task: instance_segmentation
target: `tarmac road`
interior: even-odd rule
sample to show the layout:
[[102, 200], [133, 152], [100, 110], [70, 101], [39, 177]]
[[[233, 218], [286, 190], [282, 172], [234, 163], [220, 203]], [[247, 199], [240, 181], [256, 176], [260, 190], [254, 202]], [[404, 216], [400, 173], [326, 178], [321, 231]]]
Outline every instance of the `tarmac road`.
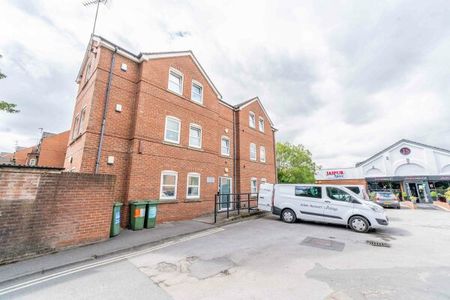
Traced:
[[[343, 227], [310, 223], [286, 224], [271, 216], [225, 226], [222, 230], [216, 229], [117, 258], [97, 265], [86, 264], [76, 269], [61, 270], [52, 277], [39, 276], [22, 282], [16, 282], [7, 290], [0, 286], [0, 299], [254, 299], [450, 299], [450, 213], [437, 210], [387, 210], [391, 223], [385, 230], [365, 234], [354, 233]], [[367, 240], [387, 243], [389, 247], [376, 247], [368, 244]]]

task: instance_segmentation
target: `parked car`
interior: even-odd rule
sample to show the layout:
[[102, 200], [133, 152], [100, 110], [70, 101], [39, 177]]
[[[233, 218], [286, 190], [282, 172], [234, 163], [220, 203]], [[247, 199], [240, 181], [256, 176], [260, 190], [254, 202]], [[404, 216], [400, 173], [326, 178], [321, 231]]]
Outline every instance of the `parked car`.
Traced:
[[400, 209], [400, 203], [397, 196], [394, 193], [390, 192], [374, 192], [373, 195], [373, 201], [383, 207], [387, 208], [391, 207], [392, 208]]
[[346, 225], [356, 232], [367, 232], [372, 228], [381, 228], [387, 226], [389, 222], [382, 207], [370, 201], [366, 201], [345, 187], [333, 185], [303, 184], [261, 184], [259, 192], [258, 209], [265, 211], [270, 211], [274, 214], [280, 216], [281, 220], [287, 223], [293, 223], [298, 219], [302, 220]]

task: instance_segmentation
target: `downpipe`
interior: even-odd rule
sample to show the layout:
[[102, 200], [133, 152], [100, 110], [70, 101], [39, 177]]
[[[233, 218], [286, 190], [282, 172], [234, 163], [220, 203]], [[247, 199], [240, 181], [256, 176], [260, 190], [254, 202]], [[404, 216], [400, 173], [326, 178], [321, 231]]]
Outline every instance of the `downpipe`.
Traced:
[[115, 56], [118, 50], [116, 46], [115, 48], [111, 58], [111, 64], [109, 72], [107, 86], [105, 94], [105, 98], [103, 112], [101, 128], [100, 133], [100, 138], [99, 143], [96, 160], [95, 166], [95, 170], [94, 174], [98, 174], [99, 170], [102, 150], [104, 139], [104, 134], [105, 130], [107, 113], [110, 96], [110, 93], [112, 81], [113, 71], [115, 64]]

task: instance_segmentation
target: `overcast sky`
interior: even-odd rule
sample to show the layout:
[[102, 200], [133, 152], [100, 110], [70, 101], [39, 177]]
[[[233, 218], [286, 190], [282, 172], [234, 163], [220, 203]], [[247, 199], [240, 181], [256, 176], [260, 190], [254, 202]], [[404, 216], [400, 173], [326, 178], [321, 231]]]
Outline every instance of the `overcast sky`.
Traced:
[[[362, 160], [402, 138], [406, 138], [440, 147], [450, 149], [450, 1], [358, 1], [183, 1], [113, 0], [109, 6], [101, 6], [97, 33], [135, 53], [192, 49], [226, 101], [235, 104], [259, 95], [279, 131], [276, 139], [305, 145], [313, 154], [315, 161], [324, 167], [346, 167]], [[0, 81], [0, 99], [17, 103], [21, 112], [17, 114], [0, 113], [0, 151], [13, 151], [16, 141], [21, 147], [35, 144], [40, 136], [39, 127], [52, 133], [69, 129], [77, 86], [75, 80], [89, 38], [95, 12], [94, 7], [84, 7], [81, 0], [54, 1], [0, 0], [0, 70], [9, 77]]]

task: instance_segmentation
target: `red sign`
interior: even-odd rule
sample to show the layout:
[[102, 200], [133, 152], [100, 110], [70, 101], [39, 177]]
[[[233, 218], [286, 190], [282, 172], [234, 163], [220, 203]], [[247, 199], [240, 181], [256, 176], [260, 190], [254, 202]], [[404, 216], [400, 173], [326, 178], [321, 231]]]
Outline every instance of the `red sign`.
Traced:
[[404, 155], [409, 155], [411, 153], [411, 149], [407, 147], [404, 147], [400, 149], [400, 153]]
[[344, 171], [342, 170], [332, 170], [330, 171], [326, 171], [326, 176], [334, 176], [336, 178], [343, 178], [344, 176]]

